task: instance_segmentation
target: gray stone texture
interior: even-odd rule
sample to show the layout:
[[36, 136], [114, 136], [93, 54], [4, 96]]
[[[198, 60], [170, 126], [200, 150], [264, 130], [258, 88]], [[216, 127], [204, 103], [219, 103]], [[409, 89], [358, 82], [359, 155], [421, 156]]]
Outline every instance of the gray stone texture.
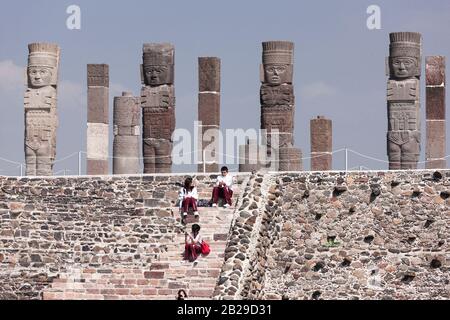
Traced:
[[[280, 157], [278, 166], [282, 166], [279, 171], [287, 166], [295, 171], [299, 171], [303, 168], [298, 167], [299, 161], [291, 161], [287, 158], [283, 158], [291, 155], [295, 157], [299, 152], [287, 152], [288, 148], [293, 148], [294, 144], [293, 132], [294, 128], [295, 101], [293, 85], [294, 43], [285, 41], [269, 41], [262, 44], [263, 48], [261, 72], [261, 81], [262, 83], [260, 92], [261, 108], [261, 129], [267, 130], [267, 142], [269, 155], [272, 153], [271, 149], [276, 148], [284, 148], [284, 152], [280, 152]], [[273, 134], [278, 136], [279, 146], [273, 145]]]
[[33, 43], [28, 46], [29, 51], [27, 73], [27, 89], [24, 97], [25, 121], [25, 137], [24, 146], [27, 176], [51, 176], [53, 173], [53, 168], [56, 155], [56, 135], [58, 126], [57, 105], [57, 90], [60, 49], [57, 45], [45, 43]]
[[[184, 232], [191, 227], [181, 224], [177, 204], [180, 185], [189, 176], [183, 175], [74, 177], [65, 177], [38, 179], [21, 178], [17, 179], [0, 177], [0, 270], [0, 300], [7, 299], [39, 300], [46, 299], [90, 300], [119, 298], [126, 299], [139, 297], [149, 299], [163, 295], [168, 299], [174, 299], [178, 289], [165, 279], [161, 279], [161, 283], [154, 283], [151, 272], [157, 271], [173, 275], [169, 262], [163, 263], [159, 260], [169, 257], [168, 246], [173, 252], [173, 264], [180, 264], [180, 254], [185, 246], [173, 239], [184, 238]], [[216, 176], [198, 175], [193, 177], [197, 183], [200, 199], [209, 199]], [[200, 270], [205, 273], [204, 280], [215, 282], [219, 271], [209, 272], [220, 267], [223, 258], [213, 253], [208, 262], [217, 266], [206, 266]], [[220, 218], [222, 225], [229, 228], [233, 211], [213, 209], [217, 214], [227, 215]], [[235, 200], [240, 196], [239, 186], [247, 175], [236, 176]], [[211, 223], [211, 234], [216, 237], [214, 230], [220, 230], [215, 219], [202, 222], [202, 226]], [[192, 298], [196, 290], [202, 290], [204, 285], [185, 287]], [[177, 275], [177, 280], [170, 281], [184, 284], [185, 273]], [[157, 286], [164, 288], [165, 292], [153, 290]], [[211, 245], [216, 247], [218, 242], [211, 240]], [[192, 272], [192, 268], [184, 272]]]
[[114, 102], [114, 125], [113, 162], [113, 174], [138, 174], [140, 171], [140, 146], [139, 142], [140, 138], [140, 127], [141, 115], [140, 100], [138, 97], [134, 97], [131, 93], [124, 92], [121, 97], [115, 97]]
[[108, 148], [109, 150], [109, 135], [106, 128], [109, 126], [109, 66], [105, 64], [87, 64], [87, 71], [88, 97], [88, 114], [87, 119], [88, 123], [87, 140], [88, 151], [87, 158], [87, 175], [107, 175], [109, 171]]
[[221, 62], [220, 58], [216, 57], [199, 57], [198, 61], [199, 67], [199, 92], [221, 92]]
[[144, 44], [143, 49], [142, 81], [143, 85], [141, 93], [141, 104], [143, 115], [143, 141], [144, 173], [148, 174], [153, 173], [170, 173], [172, 169], [172, 152], [173, 146], [172, 135], [175, 129], [175, 103], [174, 80], [175, 48], [170, 44], [163, 43], [161, 44]]
[[310, 121], [311, 141], [311, 171], [328, 171], [332, 170], [332, 154], [333, 150], [332, 129], [332, 121], [322, 116], [318, 116], [317, 119], [313, 119]]
[[246, 145], [239, 146], [239, 172], [250, 172], [259, 171], [261, 168], [259, 153], [260, 147], [257, 140], [248, 140]]
[[109, 65], [105, 64], [88, 64], [87, 70], [88, 74], [87, 82], [89, 87], [108, 87], [109, 89]]
[[[220, 119], [220, 110], [221, 96], [220, 92], [221, 86], [221, 60], [216, 57], [199, 57], [198, 62], [199, 74], [198, 119], [201, 125], [199, 134], [201, 138], [200, 145], [202, 152], [198, 159], [207, 162], [206, 167], [202, 162], [198, 166], [198, 171], [215, 172], [219, 172], [219, 141]], [[210, 136], [214, 136], [214, 141], [211, 141]], [[204, 136], [205, 131], [209, 133], [207, 136]], [[203, 159], [204, 151], [206, 152], [205, 159]]]
[[389, 166], [390, 170], [398, 170], [417, 169], [421, 146], [420, 117], [420, 83], [422, 52], [422, 37], [419, 33], [406, 32], [390, 33], [390, 54], [388, 60], [388, 71], [389, 78], [388, 83], [387, 98], [388, 120], [387, 149], [389, 160]]
[[446, 64], [446, 60], [444, 56], [433, 56], [426, 58], [426, 126], [427, 124], [426, 165], [426, 169], [441, 169], [447, 167], [446, 154], [446, 76], [445, 72]]
[[292, 173], [257, 175], [253, 176], [236, 215], [237, 219], [230, 232], [223, 266], [216, 289], [216, 299], [273, 300], [353, 300], [447, 300], [450, 296], [450, 288], [447, 277], [449, 260], [446, 254], [448, 250], [449, 218], [447, 209], [450, 204], [448, 185], [450, 177], [449, 170], [433, 171], [422, 171], [334, 173]]

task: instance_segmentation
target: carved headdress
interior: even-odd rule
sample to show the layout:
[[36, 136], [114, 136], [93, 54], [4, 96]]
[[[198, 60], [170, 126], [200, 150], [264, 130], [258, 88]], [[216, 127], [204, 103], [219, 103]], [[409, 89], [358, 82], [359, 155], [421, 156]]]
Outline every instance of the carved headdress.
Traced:
[[57, 85], [60, 54], [60, 50], [59, 46], [55, 44], [45, 43], [33, 43], [28, 46], [29, 50], [28, 63], [28, 67], [45, 67], [50, 69], [52, 74], [51, 81], [50, 85]]

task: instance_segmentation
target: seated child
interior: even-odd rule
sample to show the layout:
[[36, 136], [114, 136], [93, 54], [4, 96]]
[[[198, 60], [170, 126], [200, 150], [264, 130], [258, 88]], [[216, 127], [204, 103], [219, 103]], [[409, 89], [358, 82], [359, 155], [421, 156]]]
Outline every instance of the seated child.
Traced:
[[198, 217], [199, 215], [197, 207], [198, 194], [197, 189], [193, 184], [193, 179], [191, 178], [187, 178], [185, 182], [184, 186], [181, 190], [179, 195], [180, 205], [180, 209], [181, 209], [183, 213], [183, 217], [186, 218], [188, 214], [189, 208], [193, 208], [194, 213], [195, 217]]
[[202, 252], [202, 246], [203, 240], [201, 234], [200, 236], [200, 231], [201, 227], [197, 224], [192, 225], [192, 233], [190, 234], [185, 233], [185, 252], [184, 256], [185, 260], [192, 262], [196, 261], [198, 257]]
[[229, 208], [232, 204], [232, 199], [233, 193], [232, 188], [233, 180], [231, 175], [229, 175], [229, 171], [227, 167], [223, 167], [221, 170], [221, 176], [218, 176], [216, 186], [213, 190], [213, 197], [212, 195], [213, 203], [213, 207], [217, 207], [218, 205], [219, 198], [225, 199], [225, 203], [224, 208]]

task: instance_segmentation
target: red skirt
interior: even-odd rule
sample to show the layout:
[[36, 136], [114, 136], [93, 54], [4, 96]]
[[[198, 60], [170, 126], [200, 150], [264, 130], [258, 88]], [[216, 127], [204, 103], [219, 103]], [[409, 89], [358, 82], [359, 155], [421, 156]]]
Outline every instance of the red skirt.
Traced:
[[202, 253], [201, 246], [200, 246], [193, 244], [186, 244], [185, 246], [185, 250], [184, 259], [189, 261], [192, 262], [196, 261], [199, 255]]

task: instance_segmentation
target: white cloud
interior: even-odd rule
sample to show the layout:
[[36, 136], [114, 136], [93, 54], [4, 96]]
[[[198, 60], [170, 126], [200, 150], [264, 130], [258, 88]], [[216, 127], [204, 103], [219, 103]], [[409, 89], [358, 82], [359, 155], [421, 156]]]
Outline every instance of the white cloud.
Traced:
[[86, 89], [80, 84], [72, 81], [66, 80], [61, 80], [58, 86], [58, 108], [71, 109], [77, 109], [82, 110], [83, 106], [86, 106]]
[[314, 99], [322, 97], [331, 96], [335, 95], [337, 93], [337, 89], [323, 82], [314, 82], [316, 83], [309, 84], [301, 88], [300, 93], [301, 91], [301, 98], [306, 99]]
[[24, 90], [26, 80], [25, 76], [26, 78], [25, 68], [17, 65], [11, 60], [0, 61], [0, 91], [8, 92], [13, 91]]

